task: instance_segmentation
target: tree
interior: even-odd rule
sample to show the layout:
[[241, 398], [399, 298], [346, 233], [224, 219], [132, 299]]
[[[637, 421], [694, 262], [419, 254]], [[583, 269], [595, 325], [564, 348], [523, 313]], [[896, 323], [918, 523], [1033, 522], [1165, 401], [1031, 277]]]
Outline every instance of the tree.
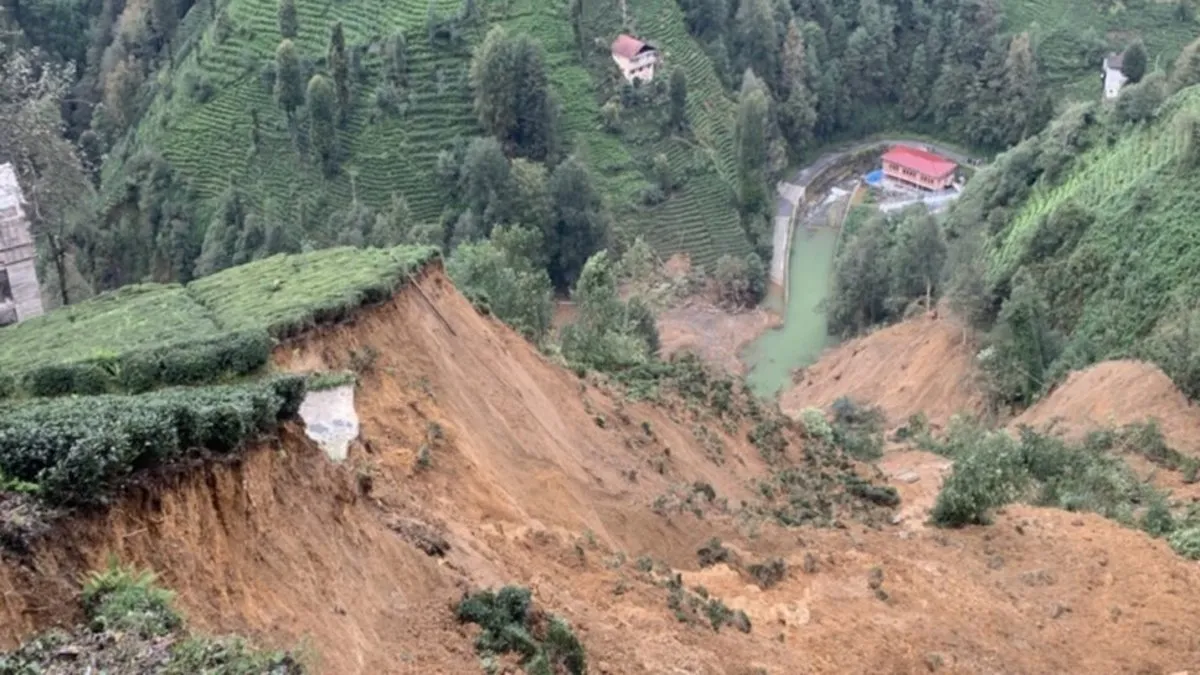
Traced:
[[179, 8], [177, 0], [153, 0], [150, 8], [151, 20], [155, 30], [159, 44], [163, 45], [167, 52], [168, 58], [173, 64], [173, 55], [171, 47], [171, 40], [179, 21]]
[[669, 123], [671, 131], [682, 131], [687, 123], [687, 116], [686, 107], [688, 94], [687, 89], [687, 76], [682, 67], [677, 67], [672, 70], [669, 82], [669, 98], [670, 102], [669, 115]]
[[1200, 37], [1184, 47], [1174, 63], [1169, 82], [1169, 93], [1174, 93], [1186, 87], [1200, 82]]
[[143, 81], [141, 66], [131, 57], [126, 57], [117, 63], [109, 73], [105, 81], [104, 102], [107, 110], [111, 112], [116, 123], [122, 130], [132, 125], [135, 120], [136, 112], [137, 94]]
[[0, 155], [12, 165], [23, 194], [26, 213], [40, 254], [51, 269], [52, 277], [42, 281], [57, 292], [58, 299], [64, 306], [91, 293], [75, 266], [95, 205], [95, 191], [73, 147], [62, 135], [62, 102], [74, 77], [71, 68], [41, 62], [36, 52], [10, 47], [0, 47], [0, 120]]
[[539, 256], [530, 256], [537, 267], [547, 267], [552, 257], [547, 248], [549, 234], [554, 227], [553, 220], [553, 209], [548, 184], [548, 173], [544, 165], [519, 158], [511, 162], [510, 173], [511, 182], [510, 221], [535, 229], [542, 233], [543, 253]]
[[768, 157], [767, 119], [768, 111], [767, 93], [761, 81], [749, 70], [744, 77], [739, 99], [735, 133], [739, 185], [738, 190], [742, 213], [746, 215], [763, 212], [768, 207], [768, 196], [766, 172]]
[[931, 214], [922, 205], [903, 215], [899, 223], [891, 253], [891, 293], [906, 303], [924, 294], [926, 309], [933, 309], [933, 291], [940, 281], [946, 257], [946, 246], [939, 227]]
[[494, 224], [507, 221], [509, 200], [511, 195], [510, 166], [498, 141], [493, 138], [474, 138], [467, 148], [459, 175], [460, 185], [459, 192], [468, 210], [472, 211], [481, 226], [479, 236], [489, 236]]
[[407, 43], [403, 33], [397, 32], [388, 37], [384, 45], [384, 55], [385, 71], [392, 84], [398, 87], [407, 86]]
[[1122, 72], [1128, 79], [1130, 83], [1139, 83], [1147, 71], [1148, 57], [1143, 41], [1137, 39], [1127, 47], [1123, 54], [1122, 61]]
[[393, 193], [390, 206], [388, 210], [377, 215], [365, 243], [378, 248], [385, 248], [409, 242], [413, 228], [412, 215], [408, 202], [401, 193]]
[[890, 234], [885, 216], [878, 215], [872, 217], [846, 241], [835, 262], [834, 278], [827, 304], [827, 311], [830, 332], [835, 335], [846, 336], [853, 335], [887, 318], [887, 301], [889, 294], [889, 270], [881, 261], [885, 261], [890, 244]]
[[729, 10], [725, 0], [682, 0], [680, 4], [684, 11], [688, 29], [691, 34], [704, 39], [719, 39], [725, 32]]
[[968, 330], [981, 328], [988, 319], [991, 310], [992, 300], [987, 284], [987, 264], [980, 234], [971, 234], [959, 238], [950, 249], [946, 266], [950, 272], [946, 284], [946, 294], [951, 311], [963, 322], [963, 340], [966, 341]]
[[547, 250], [551, 253], [549, 271], [552, 280], [558, 288], [569, 287], [577, 278], [584, 264], [592, 254], [606, 245], [609, 235], [610, 223], [609, 215], [585, 165], [572, 155], [557, 166], [550, 177], [548, 185], [552, 208], [552, 215], [546, 235]]
[[646, 306], [639, 301], [622, 302], [618, 293], [616, 271], [605, 250], [591, 256], [583, 267], [572, 294], [577, 310], [577, 320], [562, 329], [562, 354], [572, 363], [604, 371], [614, 371], [646, 362], [658, 349], [658, 337], [652, 316]]
[[344, 32], [342, 24], [339, 20], [332, 25], [327, 58], [327, 63], [333, 78], [333, 82], [336, 88], [336, 96], [337, 112], [339, 123], [343, 124], [348, 120], [351, 104], [349, 61], [346, 51]]
[[1164, 99], [1167, 84], [1165, 75], [1160, 71], [1156, 71], [1145, 76], [1140, 82], [1121, 89], [1114, 111], [1116, 117], [1119, 121], [1137, 123], [1153, 119]]
[[[486, 304], [492, 314], [535, 342], [544, 338], [549, 329], [553, 313], [552, 286], [546, 272], [536, 266], [519, 252], [506, 249], [503, 244], [494, 241], [482, 240], [461, 245], [455, 249], [447, 262], [447, 272], [456, 285], [469, 297], [478, 303]], [[500, 241], [526, 240], [532, 238], [540, 238], [540, 232], [527, 228], [503, 227], [497, 229]], [[540, 241], [532, 246], [540, 248]]]
[[745, 258], [738, 258], [727, 254], [718, 259], [714, 274], [719, 298], [723, 303], [737, 308], [754, 306], [761, 300], [765, 292], [766, 268], [758, 254], [751, 253]]
[[913, 51], [909, 68], [901, 96], [901, 109], [905, 118], [911, 120], [916, 119], [924, 113], [929, 95], [930, 83], [929, 58], [924, 44], [918, 44]]
[[556, 147], [555, 108], [550, 93], [544, 53], [540, 45], [524, 34], [510, 37], [501, 26], [494, 26], [474, 53], [470, 69], [470, 81], [475, 94], [475, 111], [483, 128], [503, 144], [507, 153], [540, 161], [552, 155]]
[[662, 191], [664, 195], [669, 195], [675, 187], [675, 181], [669, 159], [665, 153], [657, 153], [653, 159], [652, 168], [655, 180], [658, 186]]
[[1036, 129], [1034, 124], [1038, 111], [1038, 87], [1036, 63], [1028, 32], [1012, 36], [1004, 67], [1006, 95], [1001, 107], [1007, 114], [1007, 134], [1006, 139], [1009, 144], [1014, 144]]
[[753, 71], [776, 89], [779, 72], [780, 41], [776, 30], [774, 13], [768, 0], [742, 0], [737, 11], [738, 45], [737, 53], [740, 57], [740, 68]]
[[229, 267], [234, 264], [234, 257], [238, 250], [238, 244], [247, 215], [247, 206], [245, 196], [234, 182], [231, 175], [230, 183], [219, 199], [218, 206], [206, 230], [201, 253], [196, 263], [195, 276], [199, 277], [208, 275]]
[[304, 101], [305, 93], [299, 59], [293, 42], [289, 39], [283, 39], [277, 48], [276, 56], [275, 97], [290, 121], [295, 111]]
[[311, 78], [307, 87], [306, 96], [309, 120], [310, 145], [320, 158], [324, 172], [328, 175], [335, 173], [337, 168], [336, 137], [335, 119], [336, 115], [336, 97], [333, 83], [325, 75], [318, 73]]
[[1060, 338], [1051, 331], [1049, 309], [1040, 289], [1031, 275], [1022, 270], [1014, 277], [1012, 293], [1002, 305], [996, 328], [991, 337], [991, 351], [982, 363], [984, 372], [988, 375], [993, 396], [1003, 404], [1029, 405], [1047, 384], [1047, 372], [1060, 351]]
[[816, 101], [809, 88], [809, 75], [806, 61], [807, 51], [799, 25], [794, 20], [789, 22], [783, 50], [781, 69], [781, 88], [785, 99], [780, 111], [780, 124], [787, 142], [794, 152], [799, 153], [812, 139], [813, 129], [817, 121]]
[[279, 31], [282, 37], [288, 39], [294, 39], [298, 34], [298, 20], [295, 0], [279, 0], [278, 9], [278, 21]]

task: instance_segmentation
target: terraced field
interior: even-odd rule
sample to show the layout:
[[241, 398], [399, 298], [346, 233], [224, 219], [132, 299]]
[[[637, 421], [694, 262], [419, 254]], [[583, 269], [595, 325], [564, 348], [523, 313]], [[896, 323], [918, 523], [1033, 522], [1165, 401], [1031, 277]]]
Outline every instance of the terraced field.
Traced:
[[[386, 208], [395, 192], [405, 196], [417, 220], [437, 220], [445, 204], [435, 182], [436, 157], [457, 137], [478, 135], [468, 82], [470, 50], [491, 23], [502, 23], [515, 32], [527, 32], [545, 46], [551, 82], [561, 107], [564, 148], [586, 159], [624, 230], [644, 234], [666, 254], [687, 250], [698, 263], [711, 264], [724, 251], [742, 255], [750, 249], [738, 220], [729, 182], [733, 174], [733, 104], [704, 53], [687, 33], [680, 10], [672, 0], [653, 0], [628, 7], [637, 31], [661, 45], [670, 66], [682, 65], [689, 75], [691, 136], [687, 140], [644, 134], [617, 135], [604, 130], [599, 107], [616, 91], [607, 43], [622, 28], [618, 0], [586, 3], [591, 42], [583, 60], [576, 46], [565, 0], [511, 0], [478, 3], [485, 18], [467, 30], [464, 44], [431, 46], [425, 27], [431, 5], [422, 0], [297, 0], [300, 31], [295, 44], [309, 71], [322, 68], [331, 23], [343, 22], [348, 47], [363, 52], [353, 111], [339, 137], [347, 152], [341, 173], [328, 180], [307, 154], [307, 130], [303, 121], [289, 123], [262, 77], [263, 66], [271, 66], [278, 43], [277, 0], [231, 0], [222, 9], [228, 20], [212, 21], [201, 3], [183, 20], [175, 71], [159, 75], [158, 93], [136, 131], [116, 147], [106, 168], [106, 185], [120, 192], [121, 158], [140, 146], [160, 150], [193, 185], [209, 210], [232, 181], [260, 206], [273, 197], [290, 216], [321, 226], [331, 212], [348, 204], [354, 196], [373, 208]], [[382, 78], [382, 40], [399, 30], [408, 41], [408, 107], [404, 116], [385, 117], [372, 109], [371, 95]], [[656, 208], [641, 207], [640, 196], [649, 183], [653, 156], [666, 152], [678, 176], [689, 175], [688, 184]], [[189, 93], [188, 82], [202, 82], [216, 94], [202, 103]], [[444, 17], [460, 10], [458, 0], [433, 0], [433, 10]], [[253, 115], [257, 115], [257, 147], [252, 147]]]
[[[432, 169], [437, 155], [456, 136], [476, 133], [466, 78], [469, 50], [430, 47], [424, 28], [430, 5], [422, 0], [330, 2], [298, 0], [300, 31], [296, 41], [302, 59], [318, 68], [323, 61], [331, 23], [343, 21], [348, 48], [363, 47], [362, 75], [355, 87], [355, 106], [346, 129], [339, 134], [349, 150], [344, 172], [327, 181], [313, 161], [301, 161], [293, 133], [303, 140], [307, 132], [300, 124], [293, 130], [259, 75], [264, 65], [272, 63], [279, 40], [275, 0], [232, 0], [224, 7], [233, 31], [221, 40], [217, 22], [211, 23], [183, 58], [136, 131], [136, 143], [160, 149], [193, 184], [202, 198], [216, 198], [233, 179], [256, 200], [271, 196], [293, 206], [308, 199], [311, 213], [323, 214], [332, 206], [348, 203], [355, 188], [359, 199], [376, 208], [387, 206], [394, 191], [405, 195], [416, 217], [431, 220], [439, 215], [442, 203], [434, 185]], [[371, 94], [378, 83], [382, 63], [379, 47], [388, 34], [403, 32], [409, 41], [409, 102], [407, 115], [370, 120]], [[187, 95], [184, 83], [190, 79], [207, 81], [217, 95], [202, 104]], [[258, 113], [260, 141], [256, 152], [251, 152], [252, 110]], [[455, 0], [434, 0], [434, 8], [445, 15], [458, 11]], [[312, 196], [327, 193], [330, 205], [312, 201]], [[199, 5], [185, 20], [195, 22], [194, 14], [204, 9]], [[119, 162], [108, 171], [120, 171]]]
[[1029, 30], [1033, 35], [1039, 56], [1042, 78], [1074, 98], [1091, 98], [1100, 96], [1100, 61], [1096, 58], [1087, 58], [1088, 40], [1086, 33], [1107, 44], [1110, 49], [1119, 50], [1139, 36], [1147, 46], [1153, 70], [1155, 59], [1164, 70], [1170, 65], [1184, 44], [1195, 38], [1199, 31], [1195, 20], [1180, 20], [1177, 2], [1146, 2], [1137, 4], [1091, 0], [1004, 0], [1003, 4], [1007, 25], [1015, 31]]

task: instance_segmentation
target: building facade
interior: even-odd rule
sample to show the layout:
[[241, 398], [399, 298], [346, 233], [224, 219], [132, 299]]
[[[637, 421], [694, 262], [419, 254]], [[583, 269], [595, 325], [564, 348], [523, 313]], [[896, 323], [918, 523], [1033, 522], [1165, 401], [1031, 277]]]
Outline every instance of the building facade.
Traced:
[[1123, 54], [1110, 54], [1103, 59], [1103, 67], [1104, 96], [1105, 100], [1113, 100], [1118, 97], [1122, 87], [1127, 81], [1127, 76], [1122, 72], [1123, 64]]
[[0, 164], [0, 327], [43, 314], [43, 309], [36, 269], [36, 253], [34, 242], [22, 204], [23, 198], [12, 164]]
[[882, 156], [883, 173], [887, 178], [920, 188], [930, 190], [942, 190], [953, 186], [957, 164], [950, 160], [934, 153], [906, 146], [896, 145]]
[[646, 43], [627, 34], [621, 34], [613, 41], [611, 48], [612, 57], [618, 66], [624, 78], [629, 82], [639, 81], [645, 83], [651, 82], [660, 63], [660, 56], [658, 50]]

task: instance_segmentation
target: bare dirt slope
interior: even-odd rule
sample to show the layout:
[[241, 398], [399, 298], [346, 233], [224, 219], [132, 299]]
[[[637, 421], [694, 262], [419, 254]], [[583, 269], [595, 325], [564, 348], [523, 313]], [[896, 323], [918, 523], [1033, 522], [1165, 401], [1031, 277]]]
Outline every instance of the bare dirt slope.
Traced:
[[1200, 409], [1190, 404], [1184, 395], [1156, 365], [1140, 361], [1120, 360], [1103, 362], [1073, 373], [1047, 396], [1017, 417], [1012, 423], [1040, 427], [1053, 423], [1056, 430], [1070, 437], [1079, 438], [1090, 430], [1156, 419], [1168, 444], [1182, 452], [1200, 455]]
[[709, 363], [730, 374], [739, 375], [744, 373], [745, 367], [740, 357], [742, 350], [763, 332], [779, 324], [779, 316], [760, 308], [736, 312], [720, 308], [700, 297], [658, 313], [657, 324], [661, 341], [661, 352], [664, 357], [679, 352], [693, 352]]
[[[708, 459], [683, 412], [621, 402], [547, 361], [510, 331], [475, 312], [436, 269], [387, 304], [279, 351], [276, 361], [287, 369], [374, 362], [359, 382], [358, 406], [364, 437], [345, 464], [333, 465], [295, 429], [253, 451], [239, 464], [194, 470], [131, 494], [104, 514], [69, 521], [27, 557], [6, 557], [0, 565], [0, 641], [9, 644], [35, 629], [71, 619], [77, 574], [102, 564], [108, 552], [159, 571], [199, 629], [246, 632], [272, 645], [310, 644], [324, 673], [480, 673], [470, 629], [455, 624], [451, 604], [469, 587], [515, 583], [531, 586], [539, 606], [569, 618], [586, 646], [592, 673], [784, 674], [857, 672], [1088, 673], [1168, 672], [1200, 667], [1200, 637], [1191, 629], [1200, 595], [1200, 568], [1172, 554], [1163, 543], [1095, 517], [1019, 507], [999, 516], [994, 526], [951, 532], [928, 530], [920, 524], [943, 465], [917, 454], [887, 470], [897, 476], [914, 469], [919, 479], [900, 488], [916, 509], [902, 525], [872, 530], [845, 520], [843, 529], [782, 529], [763, 519], [738, 522], [714, 506], [659, 515], [651, 508], [656, 497], [691, 481], [706, 481], [733, 506], [754, 497], [748, 480], [765, 470], [744, 432], [726, 436], [722, 466]], [[644, 554], [683, 571], [684, 581], [747, 611], [754, 627], [749, 634], [679, 621], [668, 607], [668, 591], [633, 561]], [[779, 556], [789, 563], [785, 580], [765, 591], [725, 563], [700, 570], [694, 551], [714, 535], [722, 538], [744, 564]], [[425, 445], [430, 466], [416, 466]]]
[[781, 394], [781, 407], [786, 414], [797, 415], [804, 407], [824, 408], [842, 396], [881, 406], [892, 424], [900, 424], [911, 414], [923, 411], [934, 425], [943, 425], [957, 412], [977, 413], [983, 410], [983, 397], [975, 382], [972, 352], [964, 342], [961, 327], [952, 319], [921, 316], [876, 331], [833, 348], [800, 374], [795, 384]]

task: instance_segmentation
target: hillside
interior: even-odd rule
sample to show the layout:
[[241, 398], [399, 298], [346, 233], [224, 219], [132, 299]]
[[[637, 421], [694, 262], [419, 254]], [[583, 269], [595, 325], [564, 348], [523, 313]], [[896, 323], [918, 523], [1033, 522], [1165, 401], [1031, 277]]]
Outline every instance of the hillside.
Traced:
[[[917, 521], [861, 528], [847, 510], [847, 529], [785, 528], [733, 505], [755, 497], [748, 481], [769, 469], [754, 446], [714, 425], [727, 461], [715, 463], [694, 436], [687, 408], [636, 403], [553, 365], [511, 331], [477, 312], [435, 267], [385, 303], [276, 349], [272, 361], [284, 370], [346, 367], [355, 350], [375, 349], [378, 359], [356, 387], [364, 435], [345, 464], [333, 465], [292, 426], [246, 450], [244, 459], [162, 476], [126, 493], [112, 508], [65, 520], [23, 554], [6, 553], [0, 565], [0, 638], [6, 645], [34, 630], [75, 617], [76, 574], [102, 564], [108, 552], [160, 572], [194, 629], [243, 632], [273, 647], [307, 644], [323, 673], [483, 672], [471, 645], [477, 631], [456, 623], [452, 608], [466, 589], [515, 583], [531, 586], [538, 607], [566, 616], [587, 649], [590, 673], [809, 673], [940, 668], [970, 673], [1002, 666], [1014, 672], [1176, 670], [1191, 666], [1198, 646], [1187, 627], [1200, 591], [1200, 572], [1161, 543], [1094, 516], [1013, 506], [990, 528], [946, 533], [927, 531]], [[691, 590], [747, 613], [751, 632], [711, 629], [706, 616], [688, 618]], [[744, 567], [777, 556], [785, 562], [783, 581], [760, 590]], [[735, 561], [701, 568], [696, 554], [715, 535], [725, 542]], [[718, 499], [678, 501], [698, 480], [708, 482]], [[425, 444], [433, 446], [426, 469], [415, 461]], [[666, 581], [669, 569], [681, 572], [680, 587]]]
[[[306, 135], [306, 124], [290, 125], [261, 72], [273, 66], [278, 43], [277, 0], [233, 0], [222, 5], [218, 21], [197, 15], [207, 9], [197, 4], [180, 30], [192, 32], [174, 67], [158, 75], [163, 84], [133, 133], [112, 152], [104, 170], [110, 200], [120, 197], [120, 176], [129, 170], [123, 160], [146, 148], [160, 152], [193, 187], [201, 205], [201, 223], [231, 182], [242, 188], [258, 210], [270, 200], [283, 210], [272, 217], [304, 221], [314, 239], [337, 237], [323, 230], [326, 219], [348, 208], [353, 198], [373, 209], [387, 209], [395, 193], [405, 198], [417, 222], [437, 222], [450, 203], [438, 181], [437, 158], [458, 140], [483, 135], [476, 122], [468, 76], [472, 48], [492, 23], [532, 35], [546, 51], [550, 84], [562, 111], [561, 128], [565, 150], [580, 155], [592, 170], [626, 232], [646, 234], [663, 253], [685, 250], [709, 265], [723, 252], [746, 253], [750, 247], [737, 219], [729, 178], [733, 165], [732, 103], [683, 25], [682, 14], [673, 2], [639, 3], [631, 20], [661, 43], [667, 60], [686, 69], [696, 93], [688, 105], [695, 124], [695, 140], [662, 136], [654, 110], [627, 110], [621, 134], [605, 131], [599, 107], [619, 92], [607, 44], [620, 30], [620, 11], [615, 0], [587, 4], [586, 24], [594, 39], [580, 59], [565, 2], [477, 3], [478, 18], [458, 20], [461, 3], [450, 0], [393, 4], [362, 0], [329, 4], [320, 0], [296, 1], [299, 29], [295, 42], [306, 73], [323, 70], [331, 24], [342, 22], [354, 66], [353, 107], [344, 129], [337, 132], [346, 154], [341, 172], [327, 178], [293, 137]], [[384, 81], [384, 41], [395, 32], [405, 35], [408, 51], [402, 113], [389, 114], [376, 107], [373, 94]], [[650, 184], [652, 159], [661, 152], [669, 156], [674, 174], [687, 177], [682, 188], [659, 206], [641, 207], [641, 192]], [[196, 82], [211, 94], [196, 97]]]
[[1059, 92], [1058, 100], [1094, 100], [1101, 95], [1101, 59], [1107, 51], [1120, 51], [1137, 38], [1146, 45], [1151, 67], [1167, 68], [1184, 45], [1196, 37], [1195, 11], [1190, 2], [1158, 2], [1131, 4], [1085, 0], [1004, 0], [1002, 4], [1008, 25], [1014, 31], [1028, 30], [1034, 38], [1044, 80]]
[[988, 280], [997, 307], [1020, 284], [1022, 301], [1042, 318], [1040, 330], [1049, 332], [1040, 358], [1046, 363], [1024, 366], [1046, 370], [1049, 380], [1034, 388], [1043, 388], [1072, 370], [1099, 360], [1132, 356], [1156, 361], [1189, 396], [1196, 394], [1191, 343], [1200, 254], [1192, 224], [1198, 205], [1191, 175], [1195, 160], [1196, 116], [1200, 111], [1200, 91], [1193, 86], [1174, 95], [1145, 123], [1123, 123], [1121, 106], [1115, 110], [1084, 106], [1070, 110], [1040, 135], [1007, 152], [970, 184], [951, 215], [950, 228], [961, 232], [978, 229], [978, 223], [986, 223]]

